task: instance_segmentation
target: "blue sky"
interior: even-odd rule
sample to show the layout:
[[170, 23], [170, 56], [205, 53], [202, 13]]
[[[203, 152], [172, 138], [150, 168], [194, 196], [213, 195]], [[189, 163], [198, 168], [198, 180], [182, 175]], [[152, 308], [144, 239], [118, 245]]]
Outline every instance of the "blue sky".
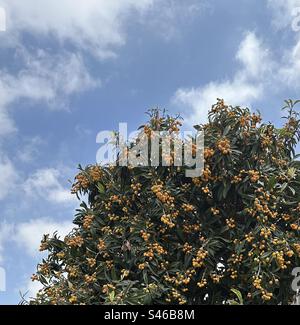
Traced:
[[185, 119], [186, 127], [205, 121], [207, 110], [220, 96], [233, 105], [247, 105], [262, 112], [265, 119], [280, 125], [280, 109], [285, 98], [300, 98], [300, 37], [299, 0], [123, 0], [86, 0], [82, 1], [62, 0], [0, 0], [0, 6], [6, 10], [6, 32], [0, 32], [0, 267], [6, 271], [6, 292], [0, 292], [0, 304], [14, 304], [19, 302], [19, 291], [33, 293], [38, 289], [29, 279], [41, 257], [37, 250], [43, 233], [51, 233], [58, 229], [62, 236], [71, 231], [74, 209], [80, 204], [69, 193], [69, 179], [73, 179], [78, 164], [95, 163], [97, 149], [96, 136], [99, 131], [118, 129], [118, 122], [127, 122], [133, 132], [145, 119], [144, 112], [149, 108], [159, 106], [175, 113], [180, 112]]

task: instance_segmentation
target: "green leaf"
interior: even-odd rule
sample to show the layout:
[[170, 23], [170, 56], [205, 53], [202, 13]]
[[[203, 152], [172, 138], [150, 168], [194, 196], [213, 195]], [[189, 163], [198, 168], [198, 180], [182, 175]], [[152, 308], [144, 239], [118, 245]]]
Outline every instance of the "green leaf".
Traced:
[[275, 175], [271, 176], [270, 178], [267, 186], [268, 190], [270, 190], [274, 188], [276, 184], [276, 179]]
[[105, 192], [105, 188], [102, 183], [98, 182], [97, 186], [96, 186], [99, 192], [99, 193], [104, 194]]
[[231, 289], [231, 290], [237, 297], [239, 301], [239, 304], [242, 305], [244, 304], [243, 301], [242, 295], [240, 291], [236, 289], [232, 288], [234, 289]]

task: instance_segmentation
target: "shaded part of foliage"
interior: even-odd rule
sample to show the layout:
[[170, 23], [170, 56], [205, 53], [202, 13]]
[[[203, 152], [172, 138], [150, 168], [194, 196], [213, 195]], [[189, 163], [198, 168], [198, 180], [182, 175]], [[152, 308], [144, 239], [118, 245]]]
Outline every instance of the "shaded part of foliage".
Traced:
[[[44, 287], [30, 303], [35, 304], [218, 304], [229, 303], [238, 298], [239, 304], [287, 304], [292, 302], [294, 294], [291, 288], [293, 267], [300, 265], [300, 182], [300, 164], [295, 159], [295, 147], [299, 139], [300, 121], [291, 101], [287, 101], [287, 115], [285, 125], [280, 129], [269, 123], [263, 124], [259, 113], [255, 114], [246, 108], [226, 106], [221, 99], [210, 110], [208, 123], [195, 128], [205, 131], [205, 168], [202, 176], [194, 179], [185, 178], [185, 168], [169, 167], [148, 167], [140, 168], [88, 166], [80, 169], [72, 189], [77, 195], [88, 194], [89, 203], [82, 202], [73, 222], [76, 226], [63, 241], [57, 235], [44, 237], [40, 250], [48, 250], [48, 256], [37, 266], [37, 272], [32, 279], [41, 282]], [[153, 130], [163, 130], [172, 134], [178, 132], [180, 125], [178, 119], [152, 111], [150, 122], [142, 127], [150, 138]]]

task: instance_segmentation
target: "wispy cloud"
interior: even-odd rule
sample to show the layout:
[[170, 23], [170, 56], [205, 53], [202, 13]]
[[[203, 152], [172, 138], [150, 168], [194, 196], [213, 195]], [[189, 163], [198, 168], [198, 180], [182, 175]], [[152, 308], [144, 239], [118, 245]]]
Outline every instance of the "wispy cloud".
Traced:
[[211, 11], [212, 6], [208, 0], [187, 0], [183, 1], [173, 0], [156, 0], [150, 8], [141, 15], [142, 24], [148, 26], [151, 31], [159, 36], [167, 42], [181, 37], [182, 29], [192, 24], [194, 20]]
[[133, 13], [137, 14], [144, 11], [152, 5], [155, 0], [109, 0], [88, 0], [75, 2], [72, 0], [44, 0], [42, 6], [38, 4], [36, 0], [18, 1], [20, 0], [1, 0], [0, 3], [6, 9], [7, 15], [7, 37], [11, 39], [18, 40], [25, 31], [36, 37], [48, 37], [55, 40], [61, 44], [71, 44], [76, 48], [93, 54], [101, 59], [117, 55], [114, 50], [118, 47], [124, 44], [126, 39], [124, 29], [124, 25], [129, 15]]
[[7, 248], [10, 243], [14, 243], [23, 250], [22, 253], [26, 252], [25, 253], [32, 257], [38, 257], [40, 254], [39, 250], [40, 244], [44, 234], [48, 234], [52, 236], [57, 231], [58, 236], [63, 239], [70, 232], [74, 226], [71, 221], [57, 221], [51, 218], [39, 218], [37, 219], [32, 219], [19, 223], [3, 221], [0, 224], [0, 262], [5, 261], [6, 256], [5, 252]]
[[260, 98], [263, 92], [264, 86], [264, 77], [271, 70], [272, 62], [268, 51], [264, 46], [261, 40], [252, 32], [248, 32], [240, 45], [236, 55], [237, 63], [241, 63], [241, 68], [239, 68], [231, 79], [219, 81], [212, 81], [205, 85], [197, 88], [188, 88], [190, 89], [181, 88], [176, 91], [173, 101], [178, 106], [183, 105], [187, 123], [193, 125], [196, 123], [202, 123], [206, 121], [208, 111], [211, 106], [215, 102], [217, 98], [223, 98], [232, 105], [250, 105], [252, 101]]
[[4, 259], [4, 249], [6, 242], [11, 238], [12, 230], [13, 232], [13, 227], [11, 224], [3, 222], [1, 222], [0, 225], [0, 262], [1, 264]]
[[294, 17], [295, 9], [300, 7], [300, 0], [267, 0], [268, 7], [272, 10], [273, 18], [272, 22], [274, 27], [277, 29], [281, 29], [286, 28], [292, 29], [292, 24]]
[[278, 70], [278, 75], [280, 79], [285, 85], [286, 86], [290, 87], [290, 88], [298, 90], [300, 86], [300, 37], [299, 39], [295, 45], [290, 49], [288, 49], [285, 53], [283, 57], [283, 62], [285, 63], [282, 63]]
[[13, 164], [8, 158], [3, 157], [1, 158], [0, 159], [0, 201], [6, 198], [14, 189], [16, 185], [17, 181], [19, 177], [18, 173]]
[[77, 201], [73, 194], [72, 196], [70, 190], [66, 188], [61, 184], [60, 179], [63, 178], [60, 171], [56, 169], [52, 168], [38, 170], [27, 179], [23, 184], [23, 188], [27, 196], [34, 198], [41, 198], [52, 203], [57, 204], [69, 204], [74, 205]]
[[29, 53], [25, 48], [21, 48], [17, 53], [18, 61], [23, 63], [22, 68], [16, 73], [9, 73], [4, 70], [0, 70], [0, 135], [6, 135], [16, 130], [14, 123], [9, 114], [12, 105], [22, 99], [32, 103], [44, 102], [47, 108], [54, 109], [66, 108], [70, 95], [82, 92], [100, 85], [99, 81], [94, 79], [89, 73], [81, 56], [76, 54], [64, 53], [57, 55], [51, 55], [39, 49], [36, 53]]
[[39, 157], [40, 154], [39, 151], [41, 147], [45, 142], [42, 138], [38, 136], [36, 136], [29, 138], [25, 138], [22, 142], [22, 143], [17, 149], [16, 156], [19, 161], [23, 163], [30, 163]]
[[50, 218], [42, 218], [38, 219], [34, 219], [14, 225], [13, 229], [12, 240], [16, 242], [20, 247], [24, 248], [26, 253], [34, 257], [39, 254], [39, 249], [40, 243], [44, 234], [53, 235], [54, 232], [58, 232], [58, 235], [63, 239], [72, 229], [74, 225], [69, 221], [58, 222]]

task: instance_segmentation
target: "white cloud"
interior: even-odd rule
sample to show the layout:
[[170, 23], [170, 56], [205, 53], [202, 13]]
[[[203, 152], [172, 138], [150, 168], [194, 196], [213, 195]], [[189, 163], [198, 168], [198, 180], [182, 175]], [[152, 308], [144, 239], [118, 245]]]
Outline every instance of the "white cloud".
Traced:
[[248, 32], [243, 40], [240, 45], [238, 51], [236, 55], [236, 59], [242, 63], [243, 68], [240, 72], [244, 77], [246, 79], [252, 77], [256, 78], [263, 73], [270, 71], [272, 64], [269, 51], [263, 44], [261, 40], [252, 32]]
[[70, 43], [77, 48], [92, 53], [100, 58], [115, 56], [114, 48], [123, 45], [125, 42], [124, 24], [129, 15], [133, 13], [140, 13], [152, 6], [155, 0], [87, 0], [74, 2], [73, 0], [43, 0], [42, 6], [39, 0], [28, 0], [24, 1], [14, 0], [0, 0], [0, 4], [7, 10], [7, 35], [11, 38], [13, 34], [15, 39], [24, 32], [43, 37], [52, 36], [62, 44]]
[[117, 49], [126, 43], [126, 25], [132, 19], [150, 27], [153, 32], [161, 35], [167, 40], [174, 37], [181, 30], [179, 26], [183, 21], [185, 24], [211, 6], [207, 0], [124, 0], [86, 0], [82, 1], [64, 0], [43, 0], [43, 6], [39, 5], [39, 0], [28, 0], [24, 1], [14, 0], [0, 0], [0, 4], [7, 10], [7, 23], [6, 42], [1, 43], [12, 45], [19, 41], [23, 31], [37, 37], [49, 37], [63, 45], [70, 44], [78, 50], [87, 52], [101, 59], [111, 58], [117, 56]]
[[[22, 250], [22, 254], [26, 253], [33, 258], [33, 263], [40, 258], [39, 246], [44, 234], [48, 234], [51, 236], [56, 232], [61, 239], [63, 240], [66, 235], [74, 228], [74, 224], [68, 221], [61, 222], [48, 218], [42, 218], [40, 219], [33, 219], [26, 222], [16, 224], [3, 222], [0, 225], [0, 260], [1, 266], [5, 268], [5, 256], [4, 252], [8, 247], [9, 243], [14, 243]], [[26, 294], [26, 298], [34, 297], [41, 287], [40, 283], [31, 281], [28, 275], [28, 279], [22, 290], [23, 293]], [[34, 268], [32, 268], [32, 273], [34, 272]]]
[[292, 32], [295, 37], [295, 43], [291, 47], [286, 49], [282, 55], [281, 59], [277, 63], [277, 72], [278, 70], [277, 84], [292, 89], [299, 89], [300, 83], [300, 36], [299, 32], [300, 14], [300, 0], [268, 0], [268, 7], [272, 10], [273, 20], [273, 24], [276, 29], [285, 29], [286, 32]]
[[299, 89], [300, 83], [300, 39], [293, 48], [286, 52], [286, 53], [283, 58], [283, 62], [284, 62], [279, 69], [279, 76], [284, 84], [289, 87]]
[[8, 239], [11, 238], [12, 230], [13, 229], [12, 225], [4, 222], [3, 221], [0, 225], [0, 264], [4, 259], [3, 253], [5, 244]]
[[295, 9], [295, 8], [300, 7], [300, 0], [267, 0], [268, 6], [272, 11], [273, 17], [273, 22], [272, 20], [273, 26], [277, 29], [282, 29], [287, 27], [291, 29], [292, 31], [292, 27], [293, 19], [295, 18], [293, 13]]
[[208, 12], [212, 5], [206, 0], [187, 0], [183, 1], [173, 0], [157, 0], [153, 3], [156, 5], [150, 6], [148, 10], [144, 12], [144, 15], [141, 15], [141, 19], [142, 23], [150, 28], [152, 32], [157, 34], [162, 37], [165, 41], [169, 41], [177, 38], [181, 36], [182, 29], [190, 24], [194, 19], [198, 17], [205, 12]]
[[44, 100], [49, 103], [53, 103], [52, 107], [57, 107], [56, 98], [62, 99], [74, 93], [81, 92], [99, 85], [99, 82], [92, 78], [87, 69], [81, 55], [62, 51], [59, 55], [51, 55], [43, 50], [39, 50], [33, 55], [28, 52], [23, 48], [20, 53], [25, 65], [19, 72], [16, 78], [7, 78], [7, 84], [12, 95], [12, 100], [20, 97], [27, 98], [34, 100]]
[[44, 51], [40, 50], [33, 54], [28, 52], [24, 47], [16, 53], [20, 63], [22, 61], [23, 67], [15, 74], [10, 74], [4, 70], [0, 70], [0, 136], [6, 135], [16, 130], [13, 120], [9, 117], [9, 111], [12, 104], [22, 99], [31, 102], [45, 102], [47, 107], [54, 109], [66, 108], [69, 96], [73, 94], [82, 92], [100, 85], [98, 81], [93, 79], [90, 75], [81, 56], [77, 54], [68, 53], [64, 53], [57, 55], [51, 55]]
[[37, 171], [26, 180], [23, 186], [24, 190], [27, 195], [35, 198], [40, 197], [52, 203], [57, 204], [75, 204], [76, 202], [74, 195], [71, 195], [70, 190], [64, 187], [60, 182], [61, 175], [59, 171], [53, 168], [43, 169]]
[[6, 198], [10, 193], [15, 188], [18, 177], [18, 173], [13, 164], [8, 158], [0, 158], [0, 201]]
[[186, 121], [190, 126], [198, 123], [203, 123], [207, 121], [207, 113], [213, 103], [215, 103], [217, 98], [225, 98], [227, 102], [233, 105], [250, 105], [250, 103], [253, 99], [257, 99], [261, 96], [262, 90], [261, 86], [256, 86], [239, 79], [234, 79], [233, 81], [219, 82], [212, 82], [204, 86], [204, 87], [188, 89], [180, 89], [177, 91], [174, 99], [178, 105], [182, 103], [187, 108], [185, 112], [187, 115]]
[[9, 242], [15, 242], [20, 248], [25, 248], [25, 252], [29, 255], [33, 257], [38, 257], [39, 253], [40, 242], [45, 234], [49, 234], [51, 237], [56, 231], [60, 238], [64, 239], [65, 236], [73, 229], [74, 225], [71, 221], [64, 221], [60, 222], [49, 218], [41, 218], [39, 219], [34, 219], [16, 224], [12, 223], [2, 222], [0, 225], [0, 263], [4, 261], [4, 256], [3, 252]]
[[[179, 21], [188, 21], [199, 13], [205, 7], [206, 1], [189, 0], [183, 5], [180, 1], [168, 0], [88, 0], [75, 2], [71, 0], [44, 0], [42, 6], [39, 0], [0, 0], [0, 5], [6, 9], [7, 17], [7, 31], [1, 34], [1, 46], [9, 46], [16, 49], [18, 66], [22, 66], [19, 70], [10, 73], [5, 70], [0, 70], [0, 136], [11, 134], [17, 130], [10, 112], [11, 106], [19, 100], [27, 100], [31, 103], [44, 102], [46, 107], [55, 108], [68, 107], [68, 100], [71, 95], [96, 87], [100, 86], [100, 81], [93, 78], [86, 66], [82, 56], [87, 53], [91, 54], [100, 59], [117, 56], [117, 49], [126, 43], [126, 25], [132, 18], [143, 24], [148, 24], [153, 30], [163, 34], [166, 39], [172, 38], [178, 28]], [[37, 39], [49, 40], [47, 51], [43, 50], [38, 50], [34, 53], [26, 48], [23, 37], [25, 33]], [[55, 54], [56, 48], [65, 49], [68, 47], [68, 53], [61, 49], [59, 54]]]
[[264, 85], [263, 80], [265, 76], [271, 69], [273, 64], [268, 51], [254, 33], [249, 32], [242, 41], [236, 54], [236, 58], [242, 65], [231, 79], [220, 81], [212, 81], [202, 87], [186, 89], [182, 88], [177, 90], [173, 100], [176, 105], [182, 105], [186, 108], [185, 113], [187, 117], [186, 120], [188, 124], [193, 125], [197, 123], [202, 123], [206, 121], [208, 111], [213, 103], [215, 103], [217, 98], [224, 98], [225, 101], [233, 105], [241, 105], [250, 106], [252, 101], [259, 99], [263, 93]]
[[[1, 106], [1, 100], [0, 103], [0, 138], [4, 136], [4, 135], [11, 134], [17, 131], [17, 129], [14, 122], [9, 115], [9, 114], [6, 107]], [[1, 97], [1, 88], [0, 90], [0, 99]], [[0, 82], [1, 84], [1, 80]]]
[[39, 252], [39, 248], [41, 240], [44, 234], [54, 235], [52, 234], [57, 231], [59, 236], [63, 239], [72, 229], [74, 226], [71, 222], [67, 221], [63, 222], [58, 222], [51, 219], [44, 218], [42, 219], [36, 219], [15, 225], [14, 229], [14, 233], [12, 239], [17, 242], [20, 247], [25, 248], [26, 253], [32, 256], [37, 256]]
[[292, 32], [295, 36], [295, 42], [291, 47], [279, 52], [279, 57], [275, 60], [271, 52], [253, 32], [249, 32], [242, 41], [236, 54], [236, 60], [241, 63], [241, 68], [230, 78], [226, 80], [219, 80], [211, 81], [207, 84], [200, 87], [186, 89], [182, 88], [178, 89], [173, 99], [177, 105], [183, 105], [186, 109], [187, 121], [189, 124], [202, 123], [206, 121], [207, 117], [207, 113], [212, 104], [216, 102], [216, 98], [223, 98], [230, 104], [234, 105], [249, 106], [257, 100], [263, 98], [264, 94], [277, 93], [284, 91], [298, 90], [300, 86], [300, 34], [292, 30], [293, 19], [297, 13], [299, 24], [300, 6], [300, 0], [267, 0], [268, 6], [271, 10], [275, 32], [279, 29], [286, 29], [286, 32]]
[[[0, 0], [0, 6], [5, 8], [7, 15], [7, 31], [1, 34], [1, 46], [9, 46], [15, 49], [16, 57], [11, 58], [17, 61], [19, 70], [10, 73], [6, 69], [0, 70], [0, 136], [4, 136], [15, 132], [17, 129], [10, 113], [11, 106], [19, 100], [27, 100], [31, 103], [41, 102], [45, 103], [44, 107], [57, 108], [68, 107], [68, 100], [71, 95], [96, 87], [100, 86], [100, 81], [93, 78], [87, 68], [82, 56], [85, 53], [93, 54], [101, 59], [109, 57], [116, 56], [116, 48], [124, 44], [126, 40], [124, 26], [129, 17], [132, 17], [134, 13], [142, 13], [159, 0], [88, 0], [75, 2], [71, 0], [44, 0], [42, 6], [38, 0], [21, 1], [17, 0]], [[68, 46], [69, 52], [62, 50], [57, 54], [50, 49], [45, 50], [30, 51], [26, 47], [23, 37], [25, 32], [35, 38], [49, 39], [54, 44], [54, 50], [58, 47], [64, 49]]]
[[39, 155], [39, 151], [40, 147], [44, 142], [42, 138], [38, 136], [36, 136], [31, 138], [25, 139], [21, 146], [17, 149], [17, 153], [16, 155], [18, 159], [22, 162], [27, 163], [32, 162]]

